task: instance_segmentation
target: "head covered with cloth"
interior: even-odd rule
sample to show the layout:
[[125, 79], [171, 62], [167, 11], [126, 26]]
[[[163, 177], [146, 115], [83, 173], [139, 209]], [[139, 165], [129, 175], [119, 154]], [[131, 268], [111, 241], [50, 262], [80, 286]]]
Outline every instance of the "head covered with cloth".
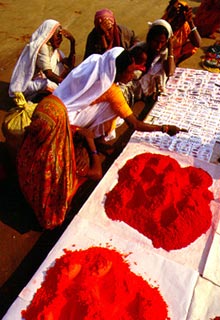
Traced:
[[[54, 95], [58, 97], [66, 106], [71, 124], [90, 129], [92, 130], [96, 138], [107, 135], [106, 123], [113, 121], [118, 117], [124, 119], [128, 125], [135, 130], [144, 131], [150, 131], [161, 130], [161, 127], [147, 124], [137, 119], [126, 101], [120, 88], [120, 82], [127, 83], [132, 80], [134, 76], [134, 72], [138, 67], [135, 62], [135, 60], [128, 51], [120, 47], [115, 47], [101, 55], [97, 54], [91, 55], [73, 70], [54, 92]], [[176, 133], [179, 129], [175, 127], [172, 133]]]

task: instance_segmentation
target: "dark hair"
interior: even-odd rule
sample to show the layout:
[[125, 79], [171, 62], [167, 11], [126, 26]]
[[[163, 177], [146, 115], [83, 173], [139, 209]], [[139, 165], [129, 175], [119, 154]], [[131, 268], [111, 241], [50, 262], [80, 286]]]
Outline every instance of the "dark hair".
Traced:
[[142, 43], [137, 44], [130, 48], [129, 51], [129, 52], [131, 56], [134, 60], [136, 64], [138, 64], [142, 62], [144, 52], [146, 55], [147, 53], [146, 43], [142, 42]]
[[169, 36], [169, 34], [167, 29], [164, 26], [160, 25], [155, 25], [151, 27], [147, 34], [146, 38], [146, 42], [148, 43], [150, 42], [156, 37], [164, 34], [168, 40]]
[[116, 72], [117, 74], [122, 73], [128, 68], [128, 66], [132, 64], [133, 62], [133, 60], [128, 50], [124, 50], [116, 59]]

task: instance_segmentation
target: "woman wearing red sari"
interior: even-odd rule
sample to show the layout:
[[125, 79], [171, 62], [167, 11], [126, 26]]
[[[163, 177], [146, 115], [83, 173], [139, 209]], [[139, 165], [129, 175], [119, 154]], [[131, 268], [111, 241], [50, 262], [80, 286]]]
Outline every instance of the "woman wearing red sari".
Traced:
[[220, 27], [220, 1], [218, 0], [202, 0], [201, 3], [196, 12], [196, 15], [194, 20], [196, 24], [201, 36], [204, 37], [212, 38], [216, 38], [214, 33], [217, 32]]
[[35, 109], [30, 126], [28, 128], [22, 145], [18, 153], [17, 162], [17, 170], [20, 187], [27, 201], [33, 209], [40, 224], [45, 229], [52, 229], [62, 224], [70, 206], [71, 201], [81, 182], [81, 176], [96, 179], [100, 179], [102, 174], [99, 156], [96, 151], [93, 137], [88, 135], [86, 139], [91, 150], [92, 166], [89, 166], [82, 158], [77, 166], [76, 162], [72, 132], [67, 114], [66, 108], [59, 98], [51, 95], [42, 100]]

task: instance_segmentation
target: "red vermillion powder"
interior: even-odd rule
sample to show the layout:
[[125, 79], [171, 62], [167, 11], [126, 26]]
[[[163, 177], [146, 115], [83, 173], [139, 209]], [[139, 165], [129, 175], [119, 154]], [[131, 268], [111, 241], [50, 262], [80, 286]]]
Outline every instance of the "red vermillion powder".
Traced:
[[119, 176], [117, 185], [106, 195], [105, 210], [109, 218], [125, 222], [152, 240], [154, 247], [158, 248], [162, 248], [168, 251], [185, 247], [194, 241], [209, 229], [211, 224], [212, 214], [210, 208], [210, 202], [213, 198], [213, 194], [208, 189], [212, 183], [212, 179], [210, 175], [201, 168], [190, 167], [181, 168], [177, 161], [168, 156], [156, 154], [145, 153], [136, 156], [132, 159], [128, 160], [124, 167], [119, 170]]
[[49, 269], [41, 286], [37, 291], [27, 309], [22, 311], [22, 318], [28, 320], [101, 320], [146, 320], [144, 319], [156, 320], [169, 319], [168, 316], [167, 306], [160, 293], [158, 287], [153, 287], [144, 281], [142, 277], [132, 273], [127, 262], [117, 251], [99, 247], [92, 247], [86, 250], [74, 251], [66, 251], [62, 257], [56, 260], [54, 266]]

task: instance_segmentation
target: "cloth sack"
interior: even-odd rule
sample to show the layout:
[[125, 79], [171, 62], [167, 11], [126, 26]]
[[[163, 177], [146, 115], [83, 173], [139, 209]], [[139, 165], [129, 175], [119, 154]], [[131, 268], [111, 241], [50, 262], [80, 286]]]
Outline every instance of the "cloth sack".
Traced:
[[21, 92], [16, 92], [15, 95], [14, 100], [16, 104], [16, 107], [11, 109], [6, 115], [3, 122], [2, 127], [2, 131], [5, 137], [6, 141], [5, 141], [10, 153], [15, 156], [22, 142], [24, 135], [25, 129], [31, 122], [31, 118], [34, 111], [37, 105], [31, 102], [27, 102], [24, 96]]

